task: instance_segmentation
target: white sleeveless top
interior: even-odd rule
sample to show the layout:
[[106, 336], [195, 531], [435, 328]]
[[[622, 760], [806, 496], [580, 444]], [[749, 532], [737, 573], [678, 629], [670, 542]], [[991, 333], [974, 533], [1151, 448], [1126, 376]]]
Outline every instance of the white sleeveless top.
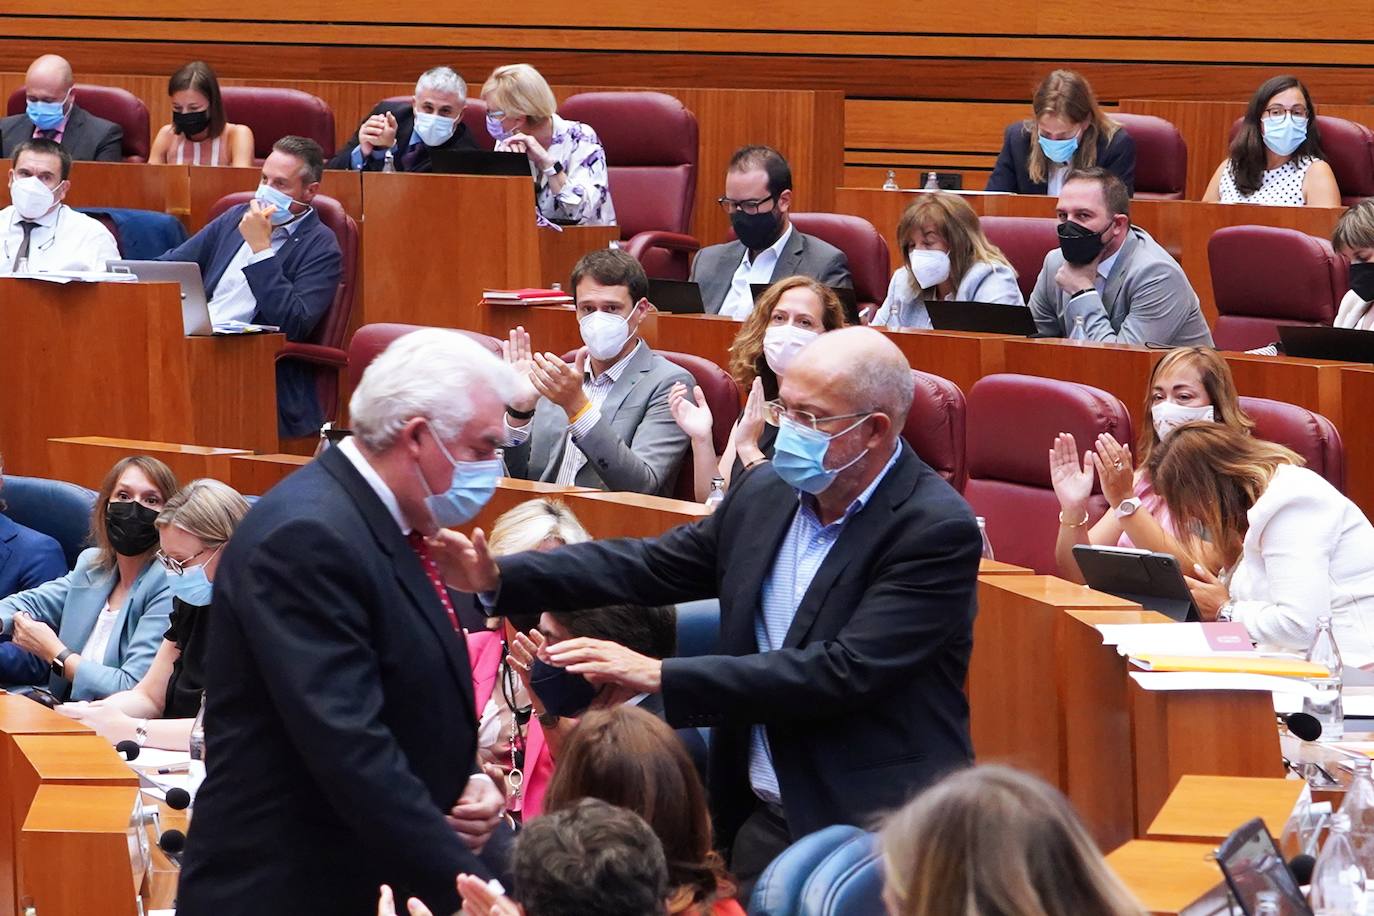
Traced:
[[1264, 171], [1261, 187], [1252, 195], [1245, 195], [1236, 187], [1232, 164], [1228, 161], [1221, 178], [1219, 198], [1221, 203], [1240, 203], [1282, 206], [1305, 206], [1303, 185], [1307, 171], [1315, 160], [1310, 157], [1293, 158], [1276, 169]]
[[176, 142], [174, 164], [186, 164], [197, 165], [205, 165], [216, 166], [225, 164], [220, 159], [222, 135], [212, 139], [209, 143], [210, 149], [208, 159], [203, 159], [202, 148], [206, 145], [206, 141], [191, 142], [182, 137]]

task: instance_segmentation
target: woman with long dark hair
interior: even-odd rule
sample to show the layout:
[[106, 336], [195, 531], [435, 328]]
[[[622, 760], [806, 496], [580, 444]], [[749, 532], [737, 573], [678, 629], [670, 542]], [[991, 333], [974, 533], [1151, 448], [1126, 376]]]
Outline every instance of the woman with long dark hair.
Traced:
[[156, 136], [149, 157], [149, 163], [221, 166], [252, 166], [254, 157], [254, 135], [247, 125], [227, 123], [218, 79], [212, 68], [202, 61], [193, 61], [180, 68], [169, 80], [168, 93], [172, 106], [172, 122], [163, 126]]

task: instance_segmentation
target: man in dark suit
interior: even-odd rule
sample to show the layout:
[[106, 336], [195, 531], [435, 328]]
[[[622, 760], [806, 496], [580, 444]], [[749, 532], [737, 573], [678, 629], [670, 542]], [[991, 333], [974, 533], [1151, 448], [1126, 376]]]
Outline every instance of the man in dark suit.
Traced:
[[[262, 178], [254, 200], [230, 208], [181, 245], [161, 255], [159, 260], [199, 263], [213, 323], [217, 328], [239, 322], [277, 326], [290, 341], [307, 342], [334, 300], [341, 277], [342, 255], [335, 233], [323, 224], [310, 204], [319, 191], [323, 167], [323, 151], [314, 140], [289, 135], [277, 141], [262, 167]], [[293, 360], [276, 363], [279, 427], [281, 436], [304, 436], [317, 432], [323, 420], [311, 371]]]
[[73, 160], [122, 161], [122, 128], [116, 123], [93, 115], [76, 105], [72, 91], [74, 76], [71, 66], [65, 59], [56, 55], [42, 55], [31, 64], [25, 78], [26, 112], [0, 119], [0, 157], [10, 157], [19, 143], [36, 137], [55, 140], [67, 151]]
[[431, 172], [430, 150], [479, 150], [461, 118], [467, 101], [467, 85], [453, 69], [441, 66], [426, 71], [417, 82], [412, 104], [383, 101], [377, 104], [345, 147], [329, 161], [328, 169], [383, 170], [386, 152], [391, 151], [396, 171]]
[[752, 283], [768, 284], [797, 274], [809, 276], [828, 286], [852, 287], [852, 280], [845, 255], [837, 247], [794, 229], [788, 215], [792, 198], [792, 177], [789, 165], [779, 152], [766, 146], [751, 146], [738, 149], [731, 159], [726, 178], [725, 196], [718, 201], [729, 215], [737, 240], [701, 249], [694, 259], [690, 279], [699, 284], [704, 308], [709, 313], [726, 315], [742, 322], [753, 310]]
[[503, 405], [515, 381], [509, 368], [459, 333], [429, 328], [399, 339], [369, 366], [350, 404], [355, 434], [276, 487], [255, 506], [224, 551], [216, 577], [206, 680], [207, 776], [197, 796], [178, 896], [181, 916], [248, 916], [374, 913], [381, 882], [424, 900], [439, 913], [458, 909], [455, 881], [458, 872], [492, 873], [477, 856], [499, 821], [502, 795], [476, 765], [477, 718], [464, 638], [424, 541], [443, 525], [460, 525], [479, 510], [500, 474]]
[[[60, 544], [51, 537], [15, 522], [6, 515], [0, 514], [0, 599], [67, 575], [69, 567]], [[37, 657], [13, 644], [9, 636], [0, 636], [0, 683], [21, 684], [45, 684], [51, 672], [49, 666]], [[0, 457], [0, 512], [6, 508], [3, 498], [3, 459]]]
[[833, 823], [866, 824], [875, 813], [898, 806], [942, 773], [971, 762], [967, 701], [962, 688], [971, 651], [981, 537], [967, 503], [899, 438], [914, 393], [910, 367], [896, 346], [871, 328], [849, 328], [822, 335], [797, 355], [769, 412], [781, 423], [774, 458], [733, 482], [724, 502], [705, 520], [673, 529], [657, 539], [601, 541], [492, 560], [481, 537], [444, 533], [441, 558], [451, 586], [478, 593], [495, 613], [532, 604], [557, 612], [621, 602], [655, 605], [719, 596], [721, 605], [720, 655], [655, 661], [600, 643], [574, 638], [545, 650], [551, 662], [594, 681], [662, 695], [671, 725], [713, 725], [709, 787], [721, 843], [733, 843], [732, 870], [748, 885], [791, 840]]

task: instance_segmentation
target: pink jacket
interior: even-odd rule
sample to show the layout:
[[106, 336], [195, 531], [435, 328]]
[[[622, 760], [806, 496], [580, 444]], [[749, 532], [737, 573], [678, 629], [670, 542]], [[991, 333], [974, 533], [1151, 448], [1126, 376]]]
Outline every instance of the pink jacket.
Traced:
[[[553, 773], [554, 762], [537, 719], [532, 716], [526, 727], [525, 778], [522, 795], [521, 815], [523, 820], [530, 820], [542, 813], [543, 800]], [[503, 656], [503, 644], [500, 631], [471, 631], [466, 634], [468, 652], [471, 666], [478, 721], [496, 688]]]

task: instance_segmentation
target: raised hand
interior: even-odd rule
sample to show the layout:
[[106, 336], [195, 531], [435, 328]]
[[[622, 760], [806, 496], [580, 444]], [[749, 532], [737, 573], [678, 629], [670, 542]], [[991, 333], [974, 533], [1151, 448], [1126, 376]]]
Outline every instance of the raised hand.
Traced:
[[1061, 510], [1066, 518], [1076, 518], [1087, 514], [1087, 503], [1092, 491], [1094, 476], [1093, 453], [1085, 453], [1080, 466], [1075, 440], [1072, 434], [1060, 433], [1055, 439], [1049, 454], [1049, 461], [1052, 485], [1061, 505]]
[[670, 411], [679, 428], [695, 441], [710, 440], [713, 432], [713, 417], [702, 389], [696, 385], [692, 390], [692, 398], [688, 398], [688, 388], [680, 382], [673, 385], [669, 393], [669, 403]]
[[520, 378], [520, 388], [512, 399], [510, 406], [522, 412], [527, 412], [534, 409], [540, 394], [531, 381], [531, 376], [534, 363], [529, 334], [521, 325], [509, 332], [509, 339], [500, 343], [503, 357]]

